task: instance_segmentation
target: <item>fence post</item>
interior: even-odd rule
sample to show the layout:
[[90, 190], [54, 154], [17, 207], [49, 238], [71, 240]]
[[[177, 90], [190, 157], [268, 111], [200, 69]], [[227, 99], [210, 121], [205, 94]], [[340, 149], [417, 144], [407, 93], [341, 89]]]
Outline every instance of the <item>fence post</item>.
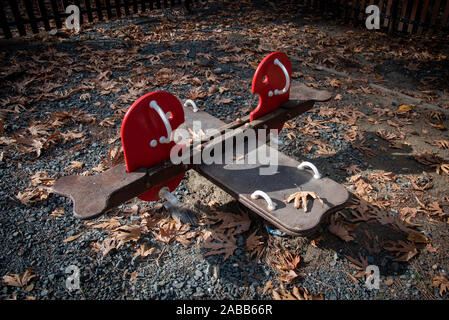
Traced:
[[398, 16], [398, 2], [397, 0], [393, 0], [391, 16], [391, 18], [389, 22], [388, 30], [388, 34], [391, 35], [394, 33]]
[[0, 8], [0, 19], [2, 26], [3, 32], [6, 39], [11, 38], [12, 36], [8, 23], [6, 16], [4, 12], [4, 9], [2, 5]]

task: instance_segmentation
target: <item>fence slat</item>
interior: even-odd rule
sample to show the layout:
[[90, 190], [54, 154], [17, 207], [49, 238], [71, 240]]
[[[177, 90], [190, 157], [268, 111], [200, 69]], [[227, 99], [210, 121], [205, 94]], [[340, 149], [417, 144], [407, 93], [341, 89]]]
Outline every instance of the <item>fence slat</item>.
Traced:
[[364, 10], [362, 11], [364, 12], [358, 12], [357, 17], [358, 17], [357, 21], [358, 20], [362, 21], [364, 17], [366, 7], [365, 6], [365, 0], [361, 0], [360, 6], [360, 9]]
[[[389, 14], [390, 16], [392, 7], [393, 1], [393, 0], [388, 0], [387, 6], [386, 7], [386, 11], [385, 11], [388, 16]], [[386, 27], [390, 25], [392, 19], [391, 18], [391, 17], [387, 18], [386, 18], [384, 22], [384, 27]]]
[[33, 11], [33, 5], [30, 0], [25, 0], [24, 2], [28, 17], [33, 33], [35, 33], [35, 34], [39, 32], [38, 27], [36, 20], [36, 18]]
[[433, 12], [430, 23], [431, 26], [430, 27], [435, 30], [438, 29], [436, 26], [434, 26], [436, 23], [436, 19], [437, 19], [441, 4], [441, 0], [436, 0], [434, 4]]
[[56, 0], [51, 0], [51, 4], [53, 15], [55, 20], [56, 26], [58, 29], [62, 27], [62, 21], [61, 23], [58, 7]]
[[102, 21], [103, 19], [102, 4], [100, 0], [96, 0], [96, 9], [97, 17], [99, 21]]
[[45, 30], [48, 31], [50, 31], [51, 30], [49, 22], [47, 13], [47, 9], [45, 5], [44, 0], [38, 0], [38, 4], [40, 13], [41, 15]]
[[8, 23], [6, 16], [4, 12], [4, 8], [2, 5], [0, 8], [0, 19], [4, 35], [7, 39], [12, 37], [12, 36]]
[[120, 0], [115, 0], [115, 3], [116, 15], [119, 19], [121, 16]]
[[129, 10], [129, 5], [128, 0], [124, 0], [124, 3], [125, 15], [129, 15], [130, 11]]
[[112, 8], [110, 0], [105, 0], [107, 13], [108, 17], [108, 19], [111, 19], [112, 17], [112, 12], [111, 8]]
[[412, 24], [411, 22], [414, 21], [415, 21], [416, 16], [419, 3], [419, 0], [414, 0], [414, 2], [412, 10], [410, 17], [410, 22], [408, 25], [407, 33], [412, 33], [414, 26], [413, 22]]
[[16, 22], [16, 25], [20, 35], [22, 36], [26, 35], [26, 33], [22, 17], [21, 17], [17, 3], [15, 0], [10, 0], [8, 1], [11, 7], [12, 13], [13, 11], [14, 18]]
[[[384, 12], [383, 9], [384, 4], [384, 0], [380, 0], [378, 5], [380, 12]], [[381, 25], [383, 24], [381, 23], [385, 21], [385, 18], [381, 16], [380, 21], [381, 19], [380, 24]]]
[[[403, 0], [402, 6], [401, 17], [402, 18], [406, 18], [407, 7], [408, 5], [408, 0]], [[403, 30], [404, 23], [401, 21], [400, 21], [398, 26], [398, 30], [401, 31]]]
[[91, 5], [90, 0], [85, 0], [85, 4], [87, 12], [87, 14], [89, 22], [93, 22], [92, 8]]
[[447, 26], [449, 22], [448, 20], [449, 16], [449, 0], [448, 0], [446, 4], [446, 6], [444, 10], [442, 21], [441, 25], [443, 26]]
[[133, 13], [137, 13], [138, 11], [138, 0], [133, 0]]
[[422, 23], [423, 25], [426, 19], [427, 13], [427, 11], [429, 6], [430, 0], [425, 0], [424, 5], [421, 12], [420, 23], [421, 24], [418, 28], [418, 29], [417, 33], [420, 34], [422, 33], [423, 29]]

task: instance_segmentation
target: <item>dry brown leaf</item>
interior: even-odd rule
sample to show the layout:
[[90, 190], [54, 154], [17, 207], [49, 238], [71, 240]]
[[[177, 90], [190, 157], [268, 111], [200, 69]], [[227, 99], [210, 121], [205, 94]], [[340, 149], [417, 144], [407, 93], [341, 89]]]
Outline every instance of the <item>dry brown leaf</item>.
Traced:
[[252, 256], [256, 256], [258, 257], [262, 254], [264, 242], [260, 241], [263, 237], [256, 234], [258, 230], [256, 230], [247, 238], [246, 242], [246, 246], [247, 248], [250, 252]]
[[118, 248], [118, 244], [119, 245], [117, 240], [111, 237], [107, 237], [104, 241], [100, 242], [91, 243], [92, 249], [95, 252], [100, 252], [102, 253], [102, 257], [106, 256], [111, 250]]
[[80, 233], [69, 237], [62, 241], [66, 243], [69, 242], [73, 241], [80, 237], [80, 236], [84, 234], [84, 232], [82, 232]]
[[141, 244], [139, 248], [138, 248], [134, 254], [135, 257], [140, 257], [138, 256], [145, 257], [146, 257], [154, 253], [156, 249], [157, 248], [152, 247], [152, 248], [147, 249], [147, 245], [148, 244], [145, 243]]
[[232, 233], [232, 229], [230, 229], [225, 233], [218, 233], [216, 232], [211, 234], [211, 237], [208, 238], [202, 246], [202, 248], [211, 249], [211, 251], [207, 252], [204, 256], [216, 255], [225, 254], [224, 261], [225, 261], [233, 254], [237, 247], [236, 239]]
[[279, 278], [280, 281], [285, 283], [287, 284], [291, 284], [298, 276], [298, 275], [295, 271], [291, 270], [290, 270], [286, 272], [283, 272]]
[[265, 285], [263, 291], [262, 295], [263, 294], [268, 293], [271, 293], [273, 289], [273, 284], [271, 280], [269, 280]]
[[5, 284], [5, 285], [9, 286], [22, 287], [26, 286], [30, 280], [37, 277], [36, 275], [32, 274], [32, 270], [30, 269], [25, 269], [27, 270], [23, 273], [19, 274], [12, 274], [3, 276], [3, 280]]
[[59, 207], [57, 208], [53, 211], [51, 211], [53, 212], [49, 215], [55, 217], [59, 217], [65, 214], [65, 211], [63, 207]]
[[348, 242], [354, 240], [354, 237], [350, 235], [350, 231], [351, 231], [358, 225], [350, 225], [352, 226], [345, 225], [341, 222], [336, 220], [336, 219], [335, 215], [333, 215], [330, 222], [329, 227], [329, 232], [330, 232], [346, 242]]
[[125, 243], [130, 241], [134, 241], [135, 242], [139, 240], [141, 235], [141, 230], [140, 226], [131, 226], [125, 225], [113, 230], [112, 236], [117, 240], [119, 241], [119, 245], [121, 245]]
[[117, 228], [121, 225], [118, 219], [116, 218], [112, 218], [110, 219], [101, 219], [95, 222], [85, 222], [86, 225], [91, 227], [93, 228], [107, 230], [113, 230]]
[[413, 242], [407, 242], [400, 240], [399, 239], [397, 243], [395, 243], [391, 241], [389, 243], [393, 246], [389, 247], [384, 247], [385, 250], [395, 252], [398, 257], [393, 260], [395, 261], [402, 262], [406, 262], [408, 261], [415, 256], [418, 252]]
[[83, 163], [79, 161], [72, 161], [70, 165], [66, 168], [70, 171], [75, 170], [77, 170], [83, 167]]
[[449, 281], [447, 277], [443, 275], [439, 276], [434, 276], [432, 284], [435, 287], [439, 287], [440, 289], [440, 293], [441, 297], [445, 292], [447, 292], [449, 288]]
[[298, 209], [299, 209], [301, 203], [302, 203], [302, 207], [305, 213], [307, 213], [307, 198], [308, 196], [321, 202], [321, 203], [324, 208], [324, 202], [315, 192], [309, 191], [299, 191], [292, 194], [287, 198], [286, 202], [289, 203], [294, 200], [294, 207]]

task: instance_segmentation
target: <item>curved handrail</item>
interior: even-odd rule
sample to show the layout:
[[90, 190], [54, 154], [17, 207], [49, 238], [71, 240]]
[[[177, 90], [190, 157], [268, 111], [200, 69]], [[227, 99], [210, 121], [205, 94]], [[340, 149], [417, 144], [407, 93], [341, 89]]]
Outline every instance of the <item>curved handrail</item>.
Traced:
[[275, 205], [272, 201], [270, 197], [264, 192], [260, 190], [257, 190], [253, 192], [250, 197], [254, 200], [258, 198], [258, 196], [260, 196], [264, 198], [264, 199], [267, 203], [267, 208], [269, 211], [273, 211], [274, 210], [276, 206]]
[[[167, 133], [167, 137], [161, 136], [159, 140], [159, 143], [164, 144], [169, 143], [171, 139], [172, 131], [171, 125], [170, 124], [165, 114], [155, 100], [152, 100], [149, 105], [152, 108], [156, 111], [162, 120], [166, 128]], [[154, 147], [158, 144], [156, 140], [152, 140], [150, 144], [150, 146]]]
[[316, 179], [320, 179], [321, 177], [321, 176], [316, 166], [309, 162], [305, 161], [306, 162], [302, 162], [297, 168], [300, 170], [304, 170], [304, 167], [308, 167], [312, 169], [314, 173], [314, 176], [312, 176]]

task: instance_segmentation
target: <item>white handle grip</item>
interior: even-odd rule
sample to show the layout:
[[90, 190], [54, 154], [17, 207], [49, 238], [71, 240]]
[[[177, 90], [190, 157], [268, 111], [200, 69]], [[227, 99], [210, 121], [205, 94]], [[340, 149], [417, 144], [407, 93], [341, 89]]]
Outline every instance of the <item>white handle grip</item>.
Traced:
[[[166, 128], [167, 136], [167, 137], [162, 136], [159, 140], [159, 143], [164, 144], [169, 143], [171, 139], [172, 131], [171, 125], [170, 124], [166, 116], [163, 111], [154, 99], [150, 103], [150, 107], [156, 111], [162, 120]], [[152, 140], [150, 144], [151, 147], [155, 147], [157, 145], [157, 141], [156, 140]]]
[[260, 196], [264, 198], [264, 199], [267, 203], [267, 208], [270, 212], [271, 211], [275, 209], [275, 205], [272, 201], [270, 197], [264, 192], [260, 190], [257, 190], [251, 194], [251, 199], [255, 200], [256, 199]]
[[193, 110], [193, 112], [197, 112], [199, 110], [196, 104], [193, 100], [189, 99], [187, 100], [186, 100], [183, 106], [186, 107], [190, 104], [192, 106]]
[[314, 176], [312, 176], [316, 179], [320, 179], [321, 177], [321, 176], [316, 166], [309, 162], [302, 162], [297, 168], [300, 170], [304, 170], [305, 167], [308, 167], [312, 169], [314, 173]]
[[[274, 64], [280, 67], [282, 70], [284, 74], [286, 81], [286, 83], [283, 89], [281, 90], [275, 89], [274, 91], [274, 95], [280, 95], [286, 93], [290, 86], [290, 78], [287, 70], [283, 64], [276, 58], [274, 61]], [[273, 96], [273, 91], [269, 91], [269, 93], [268, 93], [270, 97]]]

